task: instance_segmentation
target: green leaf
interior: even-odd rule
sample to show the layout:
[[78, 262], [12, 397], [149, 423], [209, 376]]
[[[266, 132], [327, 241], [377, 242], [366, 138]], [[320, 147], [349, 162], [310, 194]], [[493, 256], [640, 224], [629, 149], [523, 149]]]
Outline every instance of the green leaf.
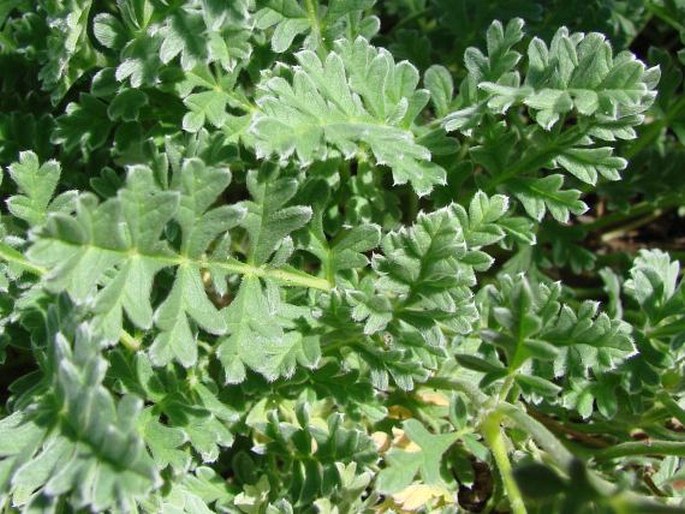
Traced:
[[227, 118], [226, 108], [228, 101], [227, 95], [219, 91], [206, 91], [192, 94], [185, 98], [184, 102], [191, 111], [183, 117], [183, 129], [188, 132], [197, 132], [204, 124], [206, 119], [216, 127], [222, 126]]
[[189, 397], [180, 393], [169, 394], [165, 399], [164, 412], [170, 424], [179, 428], [193, 448], [200, 455], [201, 461], [207, 463], [216, 461], [219, 457], [222, 448], [230, 447], [234, 443], [234, 438], [227, 426], [227, 420], [223, 419], [207, 405], [203, 402], [203, 398], [193, 395]]
[[[296, 0], [263, 0], [258, 2], [259, 9], [255, 15], [256, 27], [262, 30], [273, 28], [273, 32], [271, 36], [271, 46], [274, 52], [279, 53], [286, 52], [292, 46], [294, 38], [302, 34], [309, 34], [304, 43], [305, 48], [314, 49], [316, 45], [330, 41], [336, 41], [342, 36], [352, 37], [356, 35], [373, 36], [377, 30], [376, 23], [372, 18], [366, 18], [361, 22], [364, 11], [372, 6], [374, 2], [370, 0], [332, 0], [326, 5], [303, 6]], [[351, 29], [358, 32], [350, 34]]]
[[307, 12], [296, 0], [264, 1], [265, 6], [257, 12], [256, 17], [257, 27], [262, 30], [271, 27], [275, 27], [271, 40], [271, 45], [273, 50], [278, 53], [284, 52], [290, 48], [294, 38], [298, 35], [308, 31], [311, 27], [310, 20]]
[[[42, 233], [28, 253], [30, 259], [51, 269], [45, 280], [47, 287], [54, 291], [66, 290], [76, 302], [83, 302], [92, 296], [98, 284], [103, 286], [95, 296], [95, 312], [101, 315], [100, 321], [107, 336], [118, 340], [123, 309], [140, 328], [150, 328], [152, 324], [152, 309], [149, 299], [153, 277], [158, 270], [169, 264], [170, 253], [166, 244], [159, 240], [160, 233], [177, 208], [179, 195], [174, 192], [162, 192], [155, 188], [150, 168], [134, 167], [129, 172], [128, 187], [120, 191], [117, 197], [98, 205], [93, 196], [85, 195], [78, 200], [76, 217], [58, 213], [50, 217]], [[116, 266], [118, 272], [109, 278], [105, 272]]]
[[[259, 184], [256, 174], [250, 178], [250, 189], [264, 203], [246, 202], [244, 206], [225, 206], [206, 211], [229, 182], [228, 171], [206, 167], [197, 159], [189, 159], [175, 175], [171, 185], [177, 190], [163, 191], [156, 186], [150, 169], [139, 165], [130, 169], [126, 187], [115, 197], [99, 205], [92, 196], [84, 195], [77, 204], [77, 215], [54, 214], [29, 252], [30, 259], [50, 269], [44, 284], [54, 292], [66, 290], [76, 302], [94, 301], [95, 324], [109, 340], [117, 340], [121, 332], [124, 311], [136, 326], [148, 330], [154, 323], [160, 330], [150, 350], [154, 362], [161, 366], [173, 359], [188, 367], [197, 360], [197, 348], [189, 320], [193, 319], [204, 331], [219, 335], [226, 331], [226, 324], [207, 296], [201, 276], [203, 267], [212, 270], [215, 282], [232, 273], [258, 274], [290, 285], [310, 280], [306, 274], [260, 268], [228, 259], [223, 255], [205, 257], [209, 245], [241, 220], [247, 210], [244, 223], [251, 237], [250, 261], [260, 265], [266, 261], [288, 233], [302, 226], [310, 218], [311, 210], [303, 207], [278, 208], [294, 195], [296, 184], [288, 179]], [[153, 280], [158, 271], [167, 267], [175, 267], [175, 279], [171, 289], [154, 313], [150, 300]], [[177, 254], [161, 236], [163, 229], [174, 218], [181, 228], [181, 252]], [[311, 285], [324, 288], [320, 280], [311, 277]]]
[[10, 197], [7, 202], [7, 206], [10, 213], [33, 226], [39, 225], [45, 221], [49, 206], [59, 181], [61, 170], [59, 163], [53, 160], [41, 165], [36, 154], [31, 151], [20, 152], [19, 161], [9, 166], [10, 175], [22, 194]]
[[242, 92], [236, 89], [237, 71], [229, 73], [219, 72], [215, 68], [211, 69], [206, 66], [198, 66], [191, 71], [187, 72], [185, 80], [179, 85], [179, 89], [184, 97], [183, 102], [189, 110], [185, 115], [182, 122], [183, 128], [186, 132], [196, 133], [208, 122], [213, 126], [219, 128], [225, 127], [232, 116], [226, 111], [229, 106], [250, 112], [253, 108]]
[[278, 178], [273, 173], [273, 169], [264, 168], [262, 172], [252, 171], [248, 173], [247, 184], [250, 193], [254, 200], [244, 202], [247, 213], [242, 224], [248, 232], [250, 239], [250, 249], [248, 253], [248, 261], [252, 264], [259, 266], [267, 262], [277, 248], [283, 244], [285, 237], [295, 230], [299, 229], [311, 219], [312, 213], [311, 207], [299, 206], [282, 207], [296, 194], [298, 185], [296, 179], [284, 178]]
[[160, 37], [156, 34], [153, 36], [143, 33], [128, 42], [122, 51], [122, 57], [115, 74], [117, 80], [122, 82], [128, 79], [133, 88], [138, 88], [144, 85], [153, 85], [158, 79], [159, 71], [162, 65], [159, 55], [159, 49], [161, 44]]
[[523, 393], [553, 398], [561, 392], [568, 397], [564, 401], [572, 404], [580, 400], [571, 391], [601, 379], [618, 365], [627, 362], [635, 353], [630, 326], [623, 321], [611, 318], [599, 310], [598, 302], [587, 301], [571, 306], [560, 301], [561, 287], [558, 283], [552, 284], [536, 283], [521, 275], [514, 277], [505, 275], [500, 278], [498, 289], [490, 290], [491, 296], [486, 304], [489, 318], [488, 329], [482, 332], [481, 336], [488, 345], [494, 345], [502, 349], [506, 356], [506, 366], [511, 370], [522, 370], [516, 379], [522, 387]]
[[388, 52], [374, 48], [361, 37], [353, 42], [342, 42], [323, 60], [310, 50], [296, 54], [299, 66], [293, 69], [292, 83], [278, 76], [261, 83], [262, 94], [258, 101], [260, 110], [255, 115], [252, 130], [258, 155], [278, 155], [281, 160], [294, 154], [303, 166], [317, 160], [324, 160], [337, 154], [349, 159], [363, 154], [362, 145], [369, 148], [377, 163], [390, 167], [396, 184], [410, 183], [420, 196], [429, 193], [434, 185], [445, 183], [445, 172], [441, 167], [430, 162], [430, 151], [418, 144], [409, 126], [427, 100], [427, 92], [415, 89], [419, 79], [417, 70], [407, 63], [396, 64]]
[[445, 129], [449, 132], [456, 130], [468, 131], [479, 124], [485, 112], [489, 97], [479, 94], [479, 85], [488, 82], [499, 82], [500, 77], [508, 77], [520, 60], [521, 54], [512, 48], [524, 38], [523, 27], [524, 23], [522, 19], [516, 18], [508, 22], [505, 28], [500, 21], [494, 21], [487, 30], [487, 46], [488, 56], [484, 55], [478, 48], [468, 47], [464, 54], [464, 63], [469, 73], [462, 87], [463, 107], [447, 115], [443, 121]]
[[81, 93], [78, 103], [72, 102], [67, 105], [65, 114], [57, 118], [57, 125], [53, 137], [53, 143], [60, 144], [69, 152], [77, 148], [81, 149], [86, 155], [90, 151], [100, 147], [105, 144], [109, 136], [112, 125], [107, 112], [107, 106], [93, 95]]
[[435, 435], [430, 433], [420, 422], [414, 419], [409, 419], [403, 423], [403, 428], [409, 439], [420, 447], [420, 451], [412, 452], [395, 449], [391, 449], [385, 457], [387, 467], [383, 468], [378, 476], [378, 490], [383, 493], [390, 494], [397, 492], [410, 485], [417, 473], [421, 476], [423, 483], [430, 485], [440, 485], [444, 483], [440, 472], [443, 455], [459, 437], [456, 433], [439, 434]]
[[161, 61], [166, 64], [179, 55], [181, 66], [184, 70], [189, 70], [206, 60], [208, 56], [203, 18], [200, 14], [187, 11], [179, 8], [179, 11], [168, 17], [160, 31], [162, 41], [159, 53]]
[[584, 213], [588, 208], [586, 204], [580, 200], [580, 192], [574, 189], [566, 190], [561, 189], [563, 185], [563, 175], [554, 174], [540, 179], [517, 179], [511, 182], [511, 188], [514, 194], [522, 203], [527, 213], [536, 220], [541, 220], [548, 210], [556, 220], [562, 223], [567, 223], [571, 213], [577, 215]]
[[[201, 275], [201, 268], [192, 262], [181, 262], [176, 271], [176, 276], [170, 293], [155, 313], [155, 325], [162, 330], [149, 350], [154, 364], [163, 365], [174, 359], [187, 367], [193, 365], [197, 358], [197, 346], [187, 344], [194, 339], [188, 320], [192, 319], [205, 331], [218, 336], [226, 331], [226, 325], [216, 308], [207, 296]], [[181, 256], [196, 261], [202, 258], [208, 247], [219, 235], [223, 234], [238, 223], [245, 213], [244, 209], [228, 206], [207, 210], [230, 183], [230, 173], [226, 170], [206, 167], [198, 158], [184, 161], [182, 168], [174, 176], [172, 184], [181, 193], [179, 206], [175, 218], [182, 229]]]
[[567, 150], [562, 153], [556, 158], [556, 162], [565, 169], [584, 182], [590, 184], [596, 184], [598, 173], [610, 180], [620, 180], [619, 170], [625, 169], [627, 165], [627, 161], [622, 158], [613, 156], [613, 149], [609, 147], [600, 147], [587, 149], [579, 148], [575, 148]]
[[333, 284], [337, 273], [341, 271], [362, 268], [369, 264], [369, 260], [364, 254], [375, 248], [379, 245], [381, 237], [381, 228], [374, 224], [364, 224], [348, 229], [341, 230], [332, 241], [328, 241], [324, 228], [325, 209], [331, 197], [330, 188], [323, 179], [314, 179], [305, 186], [300, 193], [302, 201], [311, 204], [313, 212], [312, 221], [308, 225], [305, 230], [297, 234], [297, 240], [302, 249], [316, 256], [321, 262], [324, 276]]
[[121, 81], [130, 78], [132, 87], [139, 87], [143, 84], [154, 85], [158, 82], [163, 65], [173, 66], [177, 58], [182, 70], [188, 72], [201, 65], [216, 63], [222, 70], [233, 71], [239, 62], [248, 61], [252, 48], [250, 42], [253, 25], [248, 9], [249, 3], [243, 0], [227, 3], [204, 0], [198, 5], [173, 5], [158, 16], [156, 10], [161, 9], [147, 2], [142, 6], [121, 9], [128, 14], [123, 18], [130, 38], [121, 51], [121, 64], [117, 67], [116, 76]]
[[376, 386], [382, 389], [387, 387], [389, 373], [402, 389], [412, 389], [415, 380], [421, 380], [435, 367], [448, 341], [456, 334], [467, 334], [472, 331], [478, 316], [471, 287], [476, 283], [475, 271], [488, 269], [493, 260], [486, 254], [477, 250], [468, 251], [465, 239], [465, 230], [476, 244], [488, 244], [504, 237], [503, 231], [485, 232], [489, 222], [497, 220], [507, 208], [507, 201], [501, 195], [490, 198], [480, 193], [472, 204], [473, 224], [465, 209], [455, 204], [440, 209], [429, 214], [419, 213], [415, 224], [389, 233], [381, 241], [381, 254], [374, 256], [371, 266], [377, 277], [369, 276], [360, 282], [356, 290], [346, 292], [345, 299], [353, 309], [350, 314], [355, 321], [364, 321], [364, 335], [382, 337], [387, 350], [359, 349], [372, 369], [372, 377]]
[[138, 417], [137, 423], [141, 434], [157, 466], [161, 470], [169, 466], [176, 472], [182, 472], [188, 469], [191, 461], [191, 456], [189, 452], [181, 449], [187, 439], [187, 437], [182, 429], [174, 427], [170, 427], [163, 424], [153, 415], [152, 409], [148, 408], [143, 410]]
[[90, 11], [92, 6], [92, 0], [69, 0], [64, 2], [56, 2], [48, 9], [47, 24], [49, 28], [45, 61], [39, 75], [45, 89], [51, 93], [50, 97], [53, 104], [58, 104], [76, 81], [97, 62], [88, 37], [87, 31]]
[[[679, 423], [685, 424], [685, 291], [680, 274], [685, 148], [683, 73], [677, 32], [685, 27], [683, 0], [565, 2], [561, 0], [103, 0], [5, 0], [0, 2], [0, 152], [4, 209], [0, 217], [0, 512], [36, 513], [189, 514], [251, 512], [255, 514], [496, 511], [622, 514], [677, 511], [683, 450]], [[671, 255], [652, 249], [626, 254], [662, 243], [674, 250]], [[657, 445], [632, 441], [640, 428]], [[644, 52], [650, 65], [642, 64], [628, 49]]]
[[382, 255], [375, 256], [372, 262], [373, 268], [380, 275], [375, 288], [384, 295], [399, 295], [402, 299], [402, 309], [399, 318], [417, 327], [423, 332], [440, 325], [457, 333], [467, 333], [471, 328], [471, 323], [477, 319], [470, 289], [475, 282], [475, 277], [470, 266], [462, 262], [467, 255], [463, 229], [459, 220], [460, 206], [453, 205], [428, 214], [420, 213], [414, 226], [386, 234], [381, 243]]
[[631, 278], [625, 283], [625, 291], [634, 298], [649, 312], [654, 312], [662, 306], [674, 295], [679, 276], [680, 266], [678, 261], [671, 261], [669, 255], [659, 250], [641, 250], [630, 271]]
[[[569, 34], [568, 28], [562, 27], [557, 31], [548, 48], [542, 40], [535, 38], [530, 42], [528, 49], [528, 70], [522, 86], [518, 81], [505, 85], [495, 80], [483, 81], [485, 74], [479, 69], [469, 69], [470, 80], [476, 81], [480, 90], [488, 94], [478, 100], [492, 106], [501, 106], [499, 112], [504, 112], [512, 106], [524, 104], [531, 109], [538, 124], [548, 131], [574, 108], [580, 116], [592, 117], [598, 121], [613, 120], [628, 128], [641, 122], [639, 115], [647, 110], [654, 100], [656, 95], [654, 88], [658, 79], [657, 68], [649, 69], [630, 52], [622, 52], [614, 56], [611, 47], [602, 34], [592, 32], [587, 34]], [[456, 112], [452, 117], [456, 121], [459, 117]], [[495, 76], [502, 81], [504, 75]], [[622, 133], [617, 129], [614, 135]]]
[[120, 20], [110, 14], [104, 13], [98, 13], [93, 20], [93, 33], [98, 42], [109, 49], [119, 50], [125, 45], [127, 38], [126, 29]]
[[[493, 22], [488, 32], [488, 56], [473, 47], [467, 50], [464, 57], [468, 75], [461, 85], [460, 94], [455, 103], [460, 108], [444, 117], [443, 126], [447, 131], [459, 131], [476, 144], [471, 144], [471, 155], [493, 178], [484, 187], [491, 191], [503, 186], [520, 200], [529, 215], [539, 221], [548, 209], [558, 221], [567, 222], [571, 213], [578, 214], [585, 209], [576, 191], [561, 191], [560, 177], [555, 175], [540, 177], [542, 169], [562, 168], [583, 182], [594, 185], [599, 175], [614, 181], [620, 178], [619, 172], [627, 167], [627, 160], [614, 155], [613, 147], [599, 145], [598, 141], [636, 138], [634, 127], [642, 123], [645, 113], [654, 102], [659, 75], [658, 68], [648, 68], [629, 52], [615, 54], [604, 36], [595, 32], [570, 34], [567, 28], [559, 28], [548, 47], [540, 38], [533, 38], [528, 47], [527, 62], [519, 62], [523, 56], [511, 48], [522, 39], [522, 20], [509, 22], [506, 31], [499, 22]], [[521, 123], [520, 110], [525, 107], [537, 125]]]
[[142, 91], [135, 89], [125, 89], [114, 98], [107, 109], [108, 116], [113, 122], [120, 119], [123, 121], [137, 121], [139, 117], [140, 109], [148, 104], [148, 96]]
[[[223, 365], [228, 383], [239, 383], [246, 379], [246, 367], [261, 374], [268, 380], [272, 381], [281, 376], [290, 377], [295, 371], [298, 362], [310, 362], [305, 352], [311, 353], [312, 349], [307, 349], [303, 335], [296, 332], [284, 332], [279, 319], [280, 301], [268, 298], [259, 280], [254, 277], [245, 277], [242, 282], [237, 295], [225, 312], [229, 335], [220, 340], [218, 354]], [[316, 366], [318, 359], [316, 355], [310, 363], [310, 367]], [[319, 351], [315, 347], [314, 354]]]
[[537, 240], [533, 223], [529, 218], [509, 216], [502, 219], [498, 222], [499, 227], [512, 239], [525, 245], [535, 245]]
[[[228, 206], [205, 212], [229, 182], [230, 176], [227, 171], [207, 168], [198, 160], [187, 160], [174, 181], [178, 191], [162, 191], [155, 185], [151, 169], [140, 166], [130, 168], [126, 189], [119, 190], [118, 196], [98, 205], [93, 196], [85, 195], [78, 200], [76, 217], [57, 213], [51, 216], [42, 233], [29, 251], [30, 258], [51, 269], [44, 282], [51, 291], [67, 291], [76, 302], [92, 301], [96, 325], [107, 339], [116, 340], [120, 337], [124, 312], [137, 327], [150, 329], [154, 321], [160, 331], [151, 349], [155, 362], [162, 365], [174, 358], [186, 366], [193, 365], [198, 352], [187, 321], [189, 317], [210, 333], [223, 333], [225, 326], [217, 310], [207, 298], [200, 274], [206, 248], [218, 236], [237, 223], [243, 210]], [[154, 277], [159, 270], [171, 266], [178, 267], [173, 287], [154, 315], [150, 299]], [[163, 229], [172, 218], [176, 218], [183, 231], [181, 253], [175, 254], [166, 241], [160, 239]]]
[[468, 215], [465, 209], [455, 205], [454, 208], [464, 232], [465, 242], [469, 248], [476, 249], [494, 244], [504, 238], [505, 232], [500, 226], [500, 222], [506, 220], [504, 216], [509, 208], [509, 199], [502, 195], [494, 195], [490, 197], [479, 190], [473, 197], [469, 204]]
[[444, 117], [449, 111], [450, 106], [454, 93], [454, 86], [451, 74], [445, 67], [438, 65], [432, 65], [426, 72], [424, 76], [424, 84], [429, 91], [431, 96], [431, 100], [435, 109], [435, 113], [437, 117]]
[[12, 485], [14, 500], [16, 505], [31, 505], [42, 498], [51, 505], [63, 497], [74, 509], [85, 508], [97, 512], [113, 509], [130, 510], [138, 499], [143, 498], [162, 484], [155, 464], [145, 451], [142, 440], [135, 427], [135, 421], [143, 402], [128, 395], [117, 402], [102, 384], [107, 365], [100, 355], [99, 345], [85, 325], [77, 330], [73, 346], [61, 333], [57, 335], [54, 342], [53, 368], [51, 397], [45, 399], [42, 408], [52, 416], [39, 418], [19, 415], [3, 419], [0, 423], [0, 432], [11, 426], [15, 437], [20, 437], [12, 451], [2, 451], [3, 463], [7, 463], [9, 458], [14, 458]]
[[516, 381], [522, 389], [524, 393], [528, 395], [535, 394], [542, 397], [547, 397], [554, 398], [562, 391], [562, 387], [559, 386], [550, 381], [540, 377], [524, 375], [516, 375]]
[[497, 361], [492, 362], [474, 355], [464, 354], [456, 354], [455, 357], [456, 361], [462, 366], [466, 368], [484, 373], [496, 373], [504, 375], [505, 368]]

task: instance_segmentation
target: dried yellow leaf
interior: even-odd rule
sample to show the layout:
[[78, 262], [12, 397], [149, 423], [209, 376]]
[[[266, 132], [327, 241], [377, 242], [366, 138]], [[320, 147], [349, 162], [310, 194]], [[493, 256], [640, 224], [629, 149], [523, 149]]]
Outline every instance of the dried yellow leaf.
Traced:
[[392, 496], [393, 499], [403, 510], [412, 512], [417, 511], [432, 502], [438, 500], [443, 504], [454, 503], [454, 499], [448, 490], [441, 486], [422, 484], [413, 484]]

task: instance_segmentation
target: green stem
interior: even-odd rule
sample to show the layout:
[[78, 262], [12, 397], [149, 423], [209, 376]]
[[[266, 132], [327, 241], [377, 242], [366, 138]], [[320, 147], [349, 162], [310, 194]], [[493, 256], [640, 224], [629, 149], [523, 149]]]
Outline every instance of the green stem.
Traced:
[[567, 426], [556, 419], [552, 418], [541, 412], [536, 411], [529, 407], [528, 410], [528, 414], [538, 421], [539, 421], [547, 428], [558, 434], [562, 434], [570, 437], [584, 444], [593, 448], [605, 448], [611, 444], [607, 441], [590, 434], [576, 430], [572, 427]]
[[432, 388], [452, 391], [452, 390], [464, 393], [477, 408], [483, 407], [490, 397], [483, 393], [476, 383], [459, 379], [452, 378], [450, 379], [443, 377], [433, 377], [426, 381], [425, 385]]
[[587, 128], [582, 129], [578, 127], [569, 130], [560, 136], [558, 140], [520, 160], [517, 164], [509, 168], [506, 172], [495, 176], [488, 182], [484, 188], [486, 192], [493, 192], [497, 186], [519, 175], [532, 171], [538, 170], [545, 166], [552, 158], [558, 155], [564, 150], [576, 144], [586, 134]]
[[677, 207], [685, 203], [685, 196], [681, 193], [674, 193], [660, 198], [654, 202], [644, 201], [633, 205], [625, 211], [618, 211], [601, 217], [590, 223], [582, 225], [585, 230], [591, 232], [602, 232], [609, 227], [617, 225], [626, 220], [630, 220], [648, 214], [653, 211], [659, 209], [663, 210]]
[[322, 31], [318, 15], [318, 3], [314, 0], [305, 0], [305, 5], [308, 19], [312, 28], [312, 33], [317, 41], [318, 53], [321, 57], [325, 49], [323, 43]]
[[630, 222], [615, 230], [607, 232], [601, 236], [601, 241], [605, 243], [614, 239], [621, 237], [625, 234], [632, 231], [649, 224], [662, 216], [664, 212], [662, 209], [656, 209], [646, 216]]
[[0, 259], [20, 267], [24, 270], [34, 275], [40, 276], [46, 273], [46, 269], [29, 262], [19, 251], [4, 243], [0, 242]]
[[[498, 396], [499, 401], [503, 402], [506, 401], [507, 397], [513, 386], [515, 381], [516, 375], [516, 369], [509, 372], [509, 374], [504, 381], [499, 393]], [[523, 345], [519, 345], [520, 348]]]
[[514, 478], [513, 473], [500, 423], [502, 416], [501, 412], [495, 411], [486, 416], [481, 425], [483, 436], [492, 453], [502, 478], [503, 484], [508, 497], [513, 514], [527, 514], [527, 512], [521, 492]]
[[678, 119], [685, 108], [685, 98], [681, 98], [672, 105], [667, 113], [662, 117], [645, 126], [637, 140], [631, 145], [627, 149], [624, 153], [624, 157], [629, 160], [646, 148], [650, 147], [659, 137], [666, 127], [667, 128], [673, 120]]
[[682, 30], [683, 24], [678, 20], [673, 18], [667, 10], [659, 5], [657, 5], [652, 2], [648, 2], [646, 5], [648, 11], [678, 31]]
[[401, 20], [390, 29], [391, 33], [409, 24], [425, 15], [429, 13], [430, 8], [424, 8], [410, 14]]
[[120, 338], [120, 341], [124, 347], [133, 352], [137, 352], [140, 348], [141, 342], [126, 331], [122, 330]]
[[681, 457], [685, 457], [685, 443], [681, 442], [667, 441], [648, 441], [642, 442], [628, 442], [609, 447], [598, 452], [594, 456], [595, 460], [602, 461], [625, 457], [647, 455], [657, 455], [661, 456], [666, 455]]
[[[165, 266], [179, 266], [188, 265], [206, 269], [220, 270], [225, 272], [274, 280], [288, 286], [296, 286], [325, 291], [330, 291], [333, 287], [327, 279], [310, 275], [295, 269], [273, 268], [264, 265], [258, 266], [232, 259], [213, 261], [203, 258], [196, 259], [178, 254], [158, 255], [140, 253], [135, 249], [117, 250], [90, 245], [91, 249], [96, 247], [100, 252], [112, 254], [125, 258], [130, 258], [134, 256], [145, 259], [149, 259]], [[43, 275], [49, 270], [31, 263], [21, 254], [7, 245], [0, 243], [0, 259], [17, 264], [36, 275]], [[61, 240], [60, 244], [68, 244]], [[74, 245], [84, 247], [89, 245]]]
[[[575, 458], [569, 450], [563, 446], [556, 436], [541, 423], [533, 418], [520, 408], [507, 402], [498, 405], [495, 411], [488, 416], [481, 426], [482, 432], [490, 432], [485, 439], [495, 437], [495, 443], [497, 447], [499, 434], [499, 420], [503, 416], [515, 423], [519, 428], [525, 430], [530, 436], [552, 459], [561, 470], [569, 470]], [[628, 455], [663, 454], [685, 456], [685, 443], [665, 441], [663, 442], [654, 442], [649, 445], [642, 443], [627, 443], [602, 450], [594, 456], [598, 459], [605, 459], [607, 455], [611, 457]], [[626, 501], [633, 505], [644, 505], [644, 509], [632, 512], [678, 512], [676, 511], [655, 509], [659, 504], [647, 502], [637, 494], [625, 491], [616, 496], [619, 491], [616, 485], [605, 480], [589, 469], [588, 477], [595, 489], [605, 496], [614, 496], [611, 501]], [[476, 385], [466, 381], [437, 377], [430, 380], [425, 384], [438, 389], [457, 390], [463, 392], [472, 400], [477, 408], [482, 408], [489, 399]], [[498, 457], [493, 449], [493, 455], [497, 461]], [[491, 427], [493, 422], [497, 422], [495, 428]], [[492, 442], [488, 443], [492, 451]], [[498, 466], [502, 466], [498, 460]]]
[[657, 396], [658, 400], [662, 403], [665, 408], [670, 416], [675, 417], [680, 423], [685, 424], [685, 412], [675, 400], [671, 396], [668, 392], [664, 391], [660, 391]]
[[236, 261], [235, 263], [227, 263], [216, 266], [220, 268], [234, 272], [238, 274], [248, 275], [271, 279], [286, 285], [292, 286], [296, 286], [325, 291], [330, 291], [332, 286], [327, 279], [313, 276], [295, 271], [288, 271], [283, 269], [260, 267], [250, 265]]
[[536, 441], [539, 446], [551, 456], [560, 468], [564, 469], [568, 469], [574, 458], [572, 454], [562, 445], [555, 435], [551, 432], [541, 423], [530, 416], [518, 407], [508, 403], [499, 405], [498, 410], [522, 429], [528, 432], [531, 437]]

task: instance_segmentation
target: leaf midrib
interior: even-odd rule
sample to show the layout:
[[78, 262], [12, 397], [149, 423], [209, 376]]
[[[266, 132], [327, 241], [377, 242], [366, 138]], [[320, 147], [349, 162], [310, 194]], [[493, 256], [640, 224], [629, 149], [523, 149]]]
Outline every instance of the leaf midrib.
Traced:
[[[188, 265], [203, 269], [219, 269], [231, 273], [274, 280], [284, 285], [297, 286], [325, 291], [329, 291], [333, 288], [326, 279], [302, 273], [295, 273], [279, 268], [271, 268], [264, 265], [258, 266], [242, 262], [232, 258], [224, 261], [214, 261], [204, 258], [195, 259], [178, 254], [163, 255], [159, 254], [149, 254], [138, 252], [136, 248], [131, 249], [117, 250], [90, 244], [76, 244], [55, 238], [43, 237], [40, 241], [52, 241], [59, 244], [86, 250], [91, 249], [116, 255], [121, 257], [125, 260], [134, 255], [144, 259], [148, 259], [167, 266], [173, 266]], [[15, 263], [36, 275], [42, 275], [51, 270], [36, 265], [24, 258], [9, 254], [0, 247], [0, 259]]]

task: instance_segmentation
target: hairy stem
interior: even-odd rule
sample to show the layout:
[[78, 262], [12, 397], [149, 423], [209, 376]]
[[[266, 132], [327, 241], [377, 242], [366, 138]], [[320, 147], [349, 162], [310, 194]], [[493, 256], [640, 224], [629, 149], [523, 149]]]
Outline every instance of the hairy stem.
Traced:
[[548, 428], [556, 433], [568, 436], [588, 446], [595, 448], [605, 448], [612, 444], [604, 439], [585, 433], [568, 426], [544, 414], [533, 409], [529, 408], [528, 410], [528, 414]]
[[[232, 258], [214, 261], [206, 258], [194, 258], [177, 254], [147, 254], [139, 252], [135, 248], [122, 250], [98, 247], [90, 245], [90, 247], [95, 248], [104, 253], [113, 254], [120, 257], [130, 257], [135, 256], [144, 259], [148, 259], [164, 266], [170, 266], [190, 265], [205, 269], [219, 270], [224, 272], [273, 280], [287, 286], [296, 286], [325, 291], [330, 291], [333, 287], [327, 279], [315, 276], [290, 268], [272, 268], [264, 265], [258, 266], [242, 262]], [[0, 243], [0, 260], [5, 260], [12, 263], [16, 263], [35, 275], [43, 275], [50, 270], [33, 264], [17, 251], [6, 245]], [[59, 242], [65, 245], [72, 245], [63, 241]]]
[[141, 345], [140, 341], [123, 329], [120, 337], [120, 341], [124, 347], [133, 352], [139, 351]]
[[498, 411], [494, 411], [485, 418], [481, 426], [483, 436], [492, 453], [502, 478], [503, 484], [509, 500], [513, 514], [528, 514], [519, 488], [514, 478], [511, 463], [509, 459], [504, 437], [500, 425], [502, 414]]
[[325, 50], [321, 27], [318, 15], [318, 3], [313, 0], [305, 0], [305, 5], [308, 19], [312, 28], [312, 33], [317, 43], [318, 51], [317, 53], [321, 56]]
[[664, 210], [680, 206], [685, 200], [685, 196], [681, 193], [675, 193], [662, 197], [654, 202], [644, 201], [633, 205], [625, 211], [618, 211], [601, 217], [592, 222], [582, 225], [584, 229], [590, 232], [597, 232], [602, 233], [607, 229], [618, 225], [627, 220], [632, 220], [635, 218], [648, 214], [659, 209]]
[[551, 144], [528, 154], [507, 170], [499, 175], [493, 176], [483, 188], [488, 193], [494, 192], [499, 185], [526, 173], [539, 170], [549, 163], [551, 159], [559, 155], [562, 151], [575, 145], [585, 136], [587, 129], [582, 129], [579, 127], [575, 127], [560, 135], [559, 139]]
[[665, 213], [660, 209], [656, 209], [656, 210], [643, 218], [638, 219], [627, 224], [618, 229], [606, 233], [601, 236], [601, 241], [604, 243], [623, 236], [627, 233], [631, 232], [651, 223], [659, 218]]
[[668, 455], [680, 457], [685, 457], [685, 442], [663, 441], [658, 441], [646, 440], [648, 441], [630, 442], [623, 443], [603, 449], [594, 455], [595, 459], [601, 461], [624, 457], [647, 455], [660, 455], [658, 456]]
[[47, 272], [45, 268], [35, 265], [27, 260], [20, 252], [4, 243], [0, 242], [0, 259], [10, 264], [16, 265], [20, 267], [24, 270], [34, 275], [40, 276]]

